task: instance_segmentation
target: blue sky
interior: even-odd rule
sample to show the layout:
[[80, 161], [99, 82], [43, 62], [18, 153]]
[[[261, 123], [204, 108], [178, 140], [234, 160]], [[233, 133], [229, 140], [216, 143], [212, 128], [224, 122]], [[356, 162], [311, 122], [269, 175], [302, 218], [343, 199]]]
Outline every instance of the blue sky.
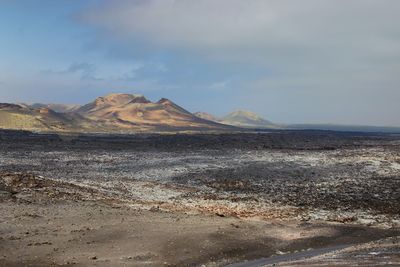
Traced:
[[128, 0], [113, 1], [91, 0], [74, 1], [68, 0], [0, 0], [0, 102], [31, 102], [86, 103], [98, 96], [113, 92], [141, 93], [153, 101], [166, 96], [191, 111], [206, 111], [220, 116], [237, 109], [246, 109], [256, 112], [270, 120], [283, 123], [332, 123], [400, 126], [400, 20], [397, 12], [400, 8], [400, 0], [350, 0], [346, 1], [312, 0], [295, 1], [291, 0]]

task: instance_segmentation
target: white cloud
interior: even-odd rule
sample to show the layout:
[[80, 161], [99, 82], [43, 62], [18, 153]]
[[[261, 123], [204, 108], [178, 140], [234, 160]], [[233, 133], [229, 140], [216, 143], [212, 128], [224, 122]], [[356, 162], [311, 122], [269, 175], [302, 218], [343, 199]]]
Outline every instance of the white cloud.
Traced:
[[110, 2], [107, 6], [89, 11], [84, 15], [84, 19], [120, 39], [135, 42], [139, 40], [155, 45], [198, 52], [226, 60], [247, 60], [269, 64], [284, 65], [288, 63], [313, 66], [322, 60], [329, 60], [328, 64], [356, 61], [362, 63], [363, 59], [376, 60], [383, 58], [400, 57], [400, 33], [398, 13], [400, 2], [396, 0], [350, 0], [346, 1], [318, 0], [305, 0], [299, 1], [285, 0], [149, 0], [147, 1], [126, 1]]
[[380, 80], [395, 79], [398, 83], [400, 59], [400, 19], [397, 13], [400, 8], [400, 1], [393, 0], [277, 0], [169, 0], [123, 1], [111, 2], [100, 8], [89, 11], [83, 16], [86, 21], [96, 26], [114, 38], [126, 43], [144, 42], [152, 45], [187, 53], [213, 61], [217, 60], [233, 64], [248, 64], [259, 65], [272, 70], [286, 79], [307, 76], [318, 83], [324, 83], [318, 76], [329, 76], [327, 81], [340, 80], [346, 75], [348, 84], [356, 82], [366, 74]]

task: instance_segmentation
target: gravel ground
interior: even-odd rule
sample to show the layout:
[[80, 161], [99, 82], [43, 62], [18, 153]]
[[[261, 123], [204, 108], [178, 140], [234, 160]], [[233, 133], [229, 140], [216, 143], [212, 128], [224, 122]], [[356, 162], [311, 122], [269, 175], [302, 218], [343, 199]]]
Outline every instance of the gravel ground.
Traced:
[[[289, 225], [295, 227], [291, 238], [304, 230], [302, 225], [330, 224], [368, 229], [351, 236], [343, 243], [359, 243], [395, 235], [400, 226], [400, 136], [321, 132], [316, 131], [227, 134], [203, 134], [108, 136], [93, 135], [77, 136], [38, 135], [25, 132], [0, 131], [0, 201], [3, 214], [9, 214], [11, 218], [2, 220], [1, 231], [10, 235], [5, 239], [0, 239], [1, 250], [10, 245], [11, 249], [26, 244], [23, 237], [17, 242], [11, 242], [14, 236], [23, 233], [29, 223], [44, 221], [50, 222], [59, 218], [67, 220], [69, 214], [88, 219], [83, 214], [90, 208], [113, 211], [115, 205], [125, 208], [123, 215], [128, 218], [137, 212], [146, 214], [141, 220], [152, 220], [154, 214], [165, 214], [165, 219], [159, 225], [161, 229], [172, 223], [171, 218], [189, 216], [191, 225], [198, 218], [217, 220], [219, 226], [226, 227], [224, 219], [234, 224], [238, 222], [260, 225], [278, 223], [284, 230]], [[274, 255], [279, 248], [274, 246], [268, 250], [263, 250], [272, 234], [268, 231], [268, 238], [262, 241], [255, 237], [260, 229], [248, 227], [239, 243], [228, 237], [221, 237], [224, 242], [219, 244], [214, 238], [203, 248], [205, 252], [197, 255], [198, 247], [192, 246], [187, 256], [195, 261], [186, 260], [183, 256], [173, 259], [176, 250], [171, 250], [168, 258], [166, 245], [145, 251], [134, 249], [139, 256], [154, 253], [148, 260], [150, 266], [161, 266], [163, 261], [172, 266], [202, 263], [211, 266], [218, 266], [247, 259], [254, 259]], [[65, 249], [70, 254], [69, 263], [102, 265], [106, 266], [110, 262], [124, 266], [124, 262], [110, 256], [105, 262], [88, 260], [89, 255], [71, 251], [68, 245]], [[320, 234], [326, 238], [322, 243], [303, 244], [304, 236], [296, 238], [298, 249], [316, 248], [328, 245], [341, 245], [347, 230], [342, 230], [340, 238], [331, 239], [332, 234]], [[41, 217], [28, 216], [32, 222], [22, 220], [16, 215], [43, 206]], [[67, 201], [67, 214], [59, 214], [52, 201]], [[396, 243], [388, 257], [396, 262], [398, 247]], [[25, 261], [36, 266], [32, 259], [36, 250], [29, 250]], [[59, 265], [61, 259], [46, 251], [47, 255]], [[116, 225], [117, 215], [111, 212], [110, 225]], [[93, 223], [100, 225], [107, 224], [98, 215]], [[203, 228], [194, 236], [203, 240], [205, 233]], [[21, 261], [8, 259], [3, 263], [20, 265]], [[320, 232], [312, 230], [312, 240], [318, 240]], [[39, 237], [49, 238], [45, 225]], [[123, 246], [131, 246], [131, 241], [121, 238]], [[58, 238], [52, 241], [34, 241], [56, 243], [66, 241]], [[212, 250], [224, 251], [225, 255], [213, 254]], [[142, 266], [143, 262], [133, 261], [132, 266]], [[11, 223], [17, 221], [21, 227], [13, 228]], [[21, 256], [22, 250], [16, 249], [15, 257]], [[77, 220], [73, 224], [84, 225], [84, 220]], [[171, 232], [167, 232], [162, 242], [166, 241]], [[149, 247], [156, 246], [157, 238], [151, 243]], [[382, 234], [371, 234], [379, 228]], [[258, 252], [254, 254], [250, 253], [255, 247]], [[143, 238], [154, 238], [153, 234]], [[232, 248], [226, 252], [223, 247]], [[181, 240], [184, 247], [189, 245]], [[248, 241], [245, 236], [253, 236]], [[138, 243], [146, 242], [139, 238]], [[376, 257], [378, 263], [383, 262]], [[83, 250], [89, 249], [84, 245]]]
[[[46, 177], [102, 189], [121, 198], [157, 204], [159, 208], [190, 210], [246, 217], [278, 218], [298, 218], [302, 220], [323, 220], [386, 226], [398, 226], [400, 222], [400, 139], [392, 136], [362, 136], [346, 134], [290, 133], [215, 135], [150, 135], [103, 137], [84, 136], [64, 138], [32, 135], [18, 138], [3, 135], [0, 145], [0, 171], [17, 172], [28, 172]], [[273, 148], [278, 142], [282, 148]]]

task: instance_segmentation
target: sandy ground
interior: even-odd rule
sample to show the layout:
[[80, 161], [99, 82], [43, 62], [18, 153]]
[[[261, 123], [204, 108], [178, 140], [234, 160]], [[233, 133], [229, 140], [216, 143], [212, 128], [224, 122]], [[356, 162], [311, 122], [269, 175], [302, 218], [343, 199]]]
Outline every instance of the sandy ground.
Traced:
[[[376, 228], [366, 226], [329, 223], [321, 221], [301, 222], [294, 220], [245, 220], [233, 217], [224, 217], [219, 214], [190, 213], [165, 211], [155, 208], [148, 210], [140, 208], [135, 204], [112, 197], [99, 190], [76, 185], [72, 183], [55, 181], [29, 174], [19, 174], [1, 173], [0, 194], [0, 266], [203, 266], [220, 266], [260, 258], [346, 244], [353, 245], [400, 235], [400, 230]], [[398, 256], [398, 245], [392, 257], [378, 260], [380, 264], [389, 261], [400, 263]], [[378, 246], [377, 251], [384, 254], [384, 247]]]
[[[0, 244], [0, 266], [202, 266], [223, 266], [229, 263], [309, 249], [340, 244], [351, 244], [382, 238], [399, 233], [392, 230], [373, 229], [362, 226], [350, 226], [324, 223], [268, 222], [243, 220], [235, 218], [222, 218], [218, 216], [194, 215], [156, 211], [143, 211], [130, 208], [95, 202], [64, 202], [48, 204], [43, 203], [29, 204], [6, 202], [0, 204], [2, 214], [0, 228], [1, 235]], [[398, 256], [389, 260], [400, 263]]]

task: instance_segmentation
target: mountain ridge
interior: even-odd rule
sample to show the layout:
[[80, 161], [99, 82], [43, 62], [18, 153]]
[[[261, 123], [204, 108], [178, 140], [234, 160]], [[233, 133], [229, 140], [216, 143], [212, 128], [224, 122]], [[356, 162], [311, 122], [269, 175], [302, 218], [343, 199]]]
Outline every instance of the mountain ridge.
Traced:
[[279, 126], [265, 119], [257, 114], [256, 113], [244, 110], [237, 110], [232, 112], [221, 118], [219, 118], [209, 113], [205, 112], [197, 112], [193, 114], [201, 118], [217, 122], [222, 124], [245, 128], [271, 128], [275, 129], [280, 127]]
[[240, 127], [261, 128], [268, 128], [274, 126], [274, 124], [255, 113], [253, 112], [242, 110], [236, 110], [223, 117], [220, 121], [222, 123], [236, 126]]
[[[142, 95], [126, 94], [113, 93], [105, 96], [98, 97], [93, 101], [82, 106], [74, 105], [50, 104], [35, 104], [31, 105], [21, 104], [0, 103], [0, 128], [42, 131], [105, 132], [129, 132], [174, 131], [218, 131], [233, 130], [234, 127], [221, 124], [199, 118], [167, 98], [163, 98], [156, 102], [152, 102]], [[59, 113], [49, 107], [58, 107]]]
[[73, 112], [80, 108], [81, 106], [82, 105], [66, 104], [47, 104], [39, 103], [35, 103], [30, 105], [26, 104], [20, 104], [23, 105], [26, 107], [30, 107], [35, 109], [42, 108], [48, 108], [56, 112], [61, 113], [66, 113]]
[[91, 102], [84, 105], [48, 104], [37, 103], [33, 104], [15, 103], [0, 103], [0, 129], [24, 130], [42, 132], [126, 133], [149, 132], [209, 131], [233, 131], [254, 130], [319, 130], [353, 132], [377, 132], [400, 133], [400, 127], [368, 126], [329, 124], [276, 124], [250, 111], [236, 110], [221, 118], [205, 112], [192, 113], [167, 98], [162, 98], [155, 102], [148, 100], [145, 96], [136, 94], [121, 94], [115, 93], [104, 96], [98, 97]]

